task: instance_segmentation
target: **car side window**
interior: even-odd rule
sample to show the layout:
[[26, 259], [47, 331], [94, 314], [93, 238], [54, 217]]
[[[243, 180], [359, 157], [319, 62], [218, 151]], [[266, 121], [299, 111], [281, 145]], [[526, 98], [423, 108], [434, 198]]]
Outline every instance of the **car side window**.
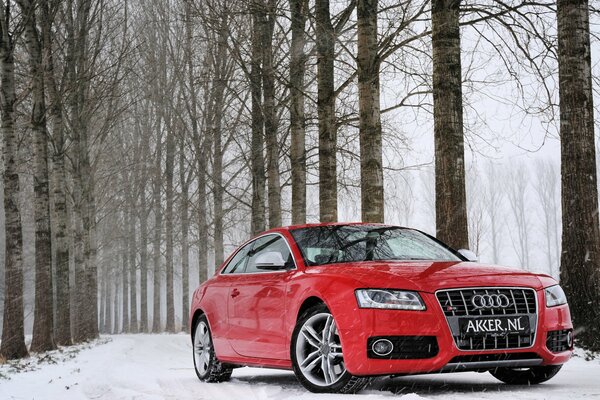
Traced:
[[283, 260], [286, 260], [286, 266], [288, 269], [296, 267], [294, 261], [287, 244], [284, 238], [278, 235], [267, 235], [256, 240], [252, 249], [249, 254], [248, 261], [246, 265], [245, 273], [251, 273], [270, 272], [267, 270], [261, 270], [256, 267], [256, 260], [259, 255], [266, 252], [279, 252], [282, 256]]
[[248, 252], [252, 249], [253, 243], [249, 243], [237, 252], [233, 258], [229, 262], [225, 268], [223, 269], [222, 274], [240, 273], [244, 272], [244, 268], [248, 259]]

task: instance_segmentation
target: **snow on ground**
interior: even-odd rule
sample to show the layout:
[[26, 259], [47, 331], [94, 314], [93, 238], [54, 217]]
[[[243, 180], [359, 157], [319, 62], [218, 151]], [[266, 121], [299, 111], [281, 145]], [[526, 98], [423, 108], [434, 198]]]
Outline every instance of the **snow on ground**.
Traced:
[[351, 399], [379, 400], [400, 398], [407, 400], [440, 398], [449, 399], [547, 399], [600, 399], [600, 360], [586, 361], [581, 357], [574, 357], [552, 381], [536, 386], [507, 386], [497, 381], [490, 374], [466, 373], [402, 377], [393, 379], [377, 379], [359, 395], [315, 395], [304, 390], [290, 371], [244, 368], [235, 370], [231, 382], [216, 384], [201, 383], [196, 377], [192, 365], [190, 340], [186, 334], [174, 335], [124, 335], [106, 336], [91, 344], [65, 349], [14, 364], [0, 365], [0, 399], [54, 400], [85, 399], [173, 399], [182, 400], [191, 399], [242, 400], [259, 399], [310, 399], [321, 398], [330, 400]]

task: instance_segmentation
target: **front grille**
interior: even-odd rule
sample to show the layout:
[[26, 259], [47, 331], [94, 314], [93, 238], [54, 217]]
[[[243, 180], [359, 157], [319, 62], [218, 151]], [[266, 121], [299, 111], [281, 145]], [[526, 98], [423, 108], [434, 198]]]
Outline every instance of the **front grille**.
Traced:
[[[515, 349], [531, 347], [534, 342], [537, 325], [537, 304], [535, 290], [527, 288], [514, 288], [491, 287], [487, 288], [449, 289], [436, 292], [436, 296], [448, 323], [457, 347], [461, 350], [478, 350]], [[530, 333], [522, 333], [490, 334], [466, 337], [460, 333], [459, 320], [466, 317], [485, 317], [487, 316], [529, 316]], [[478, 308], [473, 304], [472, 298], [477, 295], [505, 295], [509, 300], [509, 305], [505, 307]]]
[[546, 345], [548, 349], [552, 352], [557, 353], [565, 351], [570, 350], [572, 346], [572, 342], [570, 334], [572, 335], [572, 329], [567, 330], [549, 331], [547, 335]]
[[[455, 316], [504, 315], [527, 314], [536, 313], [536, 303], [535, 292], [529, 289], [493, 288], [474, 288], [472, 289], [448, 290], [438, 291], [436, 295], [446, 316]], [[472, 297], [477, 294], [505, 294], [511, 302], [509, 307], [501, 309], [478, 309], [471, 303]]]
[[[437, 355], [439, 351], [439, 349], [436, 336], [380, 336], [378, 337], [370, 337], [367, 342], [367, 354], [369, 358], [382, 359], [422, 359], [431, 358]], [[383, 356], [376, 354], [372, 349], [373, 343], [381, 339], [385, 339], [390, 341], [393, 345], [393, 349], [390, 354]]]

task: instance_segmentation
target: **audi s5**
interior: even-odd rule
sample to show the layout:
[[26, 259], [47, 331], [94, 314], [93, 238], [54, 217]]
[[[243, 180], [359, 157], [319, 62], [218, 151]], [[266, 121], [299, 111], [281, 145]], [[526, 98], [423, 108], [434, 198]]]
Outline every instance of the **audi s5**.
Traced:
[[565, 294], [553, 277], [512, 268], [477, 263], [472, 252], [454, 249], [418, 230], [385, 225], [365, 224], [313, 224], [272, 229], [246, 242], [233, 252], [211, 279], [201, 284], [194, 292], [189, 320], [193, 347], [193, 361], [198, 378], [209, 383], [229, 380], [234, 367], [253, 366], [293, 370], [302, 385], [312, 392], [349, 393], [359, 391], [373, 376], [382, 376], [469, 371], [488, 372], [506, 384], [537, 384], [551, 379], [571, 357], [573, 346], [573, 328]]

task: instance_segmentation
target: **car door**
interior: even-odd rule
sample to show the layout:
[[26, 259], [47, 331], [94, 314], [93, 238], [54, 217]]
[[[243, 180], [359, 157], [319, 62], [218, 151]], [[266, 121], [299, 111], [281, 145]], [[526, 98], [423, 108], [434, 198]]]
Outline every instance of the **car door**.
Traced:
[[[286, 306], [286, 295], [287, 283], [295, 268], [295, 264], [286, 240], [280, 234], [269, 234], [255, 240], [252, 250], [250, 250], [243, 274], [238, 274], [230, 287], [230, 295], [228, 301], [229, 338], [232, 346], [237, 353], [244, 356], [258, 358], [283, 359], [289, 359], [289, 350], [286, 342], [287, 337], [284, 325]], [[256, 265], [256, 259], [262, 254], [268, 252], [280, 252], [287, 265], [285, 270], [271, 271], [258, 269]]]
[[248, 258], [248, 254], [252, 247], [251, 243], [240, 248], [236, 252], [227, 262], [227, 264], [215, 278], [211, 284], [207, 287], [203, 305], [207, 312], [211, 326], [212, 335], [215, 348], [218, 354], [235, 354], [228, 339], [229, 331], [229, 322], [227, 316], [227, 307], [229, 296], [230, 287], [233, 281], [237, 281], [238, 274], [243, 273]]

